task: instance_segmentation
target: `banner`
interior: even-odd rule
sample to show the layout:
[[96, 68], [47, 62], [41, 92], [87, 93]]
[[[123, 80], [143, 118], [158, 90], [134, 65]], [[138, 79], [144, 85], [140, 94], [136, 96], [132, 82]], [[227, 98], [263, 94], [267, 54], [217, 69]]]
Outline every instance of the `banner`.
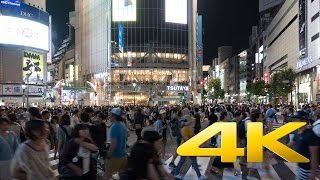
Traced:
[[31, 52], [25, 51], [23, 55], [22, 70], [23, 81], [27, 84], [43, 84], [44, 82], [44, 57], [43, 55]]
[[[8, 96], [17, 95], [21, 95], [23, 94], [23, 90], [21, 84], [3, 84], [1, 89], [2, 91], [2, 95]], [[43, 95], [45, 91], [45, 87], [44, 86], [40, 86], [30, 85], [28, 86], [30, 87], [25, 89], [25, 94], [28, 94], [30, 96], [41, 96]], [[29, 93], [27, 93], [27, 90], [29, 90]]]
[[203, 44], [202, 39], [203, 41], [202, 37], [203, 39], [202, 21], [202, 16], [198, 16], [198, 24], [197, 22], [198, 28], [197, 33], [198, 37], [197, 42], [198, 40], [197, 45], [197, 56], [198, 62], [203, 63]]

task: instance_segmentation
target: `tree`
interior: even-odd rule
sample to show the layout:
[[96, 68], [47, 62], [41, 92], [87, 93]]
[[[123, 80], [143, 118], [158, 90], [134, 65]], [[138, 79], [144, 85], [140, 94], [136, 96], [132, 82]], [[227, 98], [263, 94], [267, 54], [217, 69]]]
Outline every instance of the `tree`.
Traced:
[[[272, 75], [270, 85], [269, 93], [273, 96], [285, 97], [286, 96], [290, 93], [292, 93], [292, 89], [294, 86], [297, 75], [295, 71], [293, 69], [289, 68], [281, 71], [279, 71]], [[291, 96], [292, 98], [292, 95]]]
[[212, 92], [213, 90], [213, 95], [214, 99], [223, 99], [225, 94], [225, 92], [221, 87], [221, 80], [219, 79], [209, 79], [207, 83], [207, 86], [208, 92]]
[[265, 92], [266, 86], [266, 85], [264, 80], [259, 80], [255, 82], [247, 85], [246, 90], [247, 91], [249, 95], [264, 96], [266, 95], [266, 90]]

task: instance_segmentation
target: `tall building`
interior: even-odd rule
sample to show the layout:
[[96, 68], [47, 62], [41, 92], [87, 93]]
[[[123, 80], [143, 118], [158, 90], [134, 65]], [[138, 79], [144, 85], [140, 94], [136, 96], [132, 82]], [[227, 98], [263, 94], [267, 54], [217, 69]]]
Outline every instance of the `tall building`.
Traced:
[[299, 43], [299, 52], [296, 64], [296, 70], [298, 73], [298, 78], [295, 91], [297, 103], [309, 103], [320, 104], [320, 70], [319, 66], [320, 52], [320, 41], [319, 37], [320, 29], [320, 19], [319, 17], [320, 5], [318, 1], [310, 0], [298, 0], [299, 8], [299, 30], [298, 35]]
[[50, 19], [49, 14], [45, 12], [45, 0], [27, 0], [23, 1], [7, 0], [0, 1], [0, 22], [1, 26], [0, 47], [0, 101], [5, 104], [10, 106], [33, 105], [42, 105], [46, 92], [47, 70], [47, 54], [50, 50], [51, 39], [50, 38]]
[[75, 62], [79, 67], [79, 80], [76, 84], [84, 84], [88, 82], [92, 83], [96, 92], [96, 103], [101, 104], [120, 104], [124, 105], [133, 104], [156, 104], [179, 103], [182, 96], [186, 96], [190, 101], [192, 97], [190, 92], [196, 90], [196, 76], [197, 70], [196, 62], [197, 38], [196, 33], [197, 27], [196, 0], [152, 0], [114, 0], [110, 1], [100, 0], [75, 0], [75, 7], [76, 20], [75, 31]]
[[298, 74], [297, 80], [292, 90], [292, 97], [294, 105], [299, 105], [307, 103], [320, 103], [319, 97], [320, 92], [319, 69], [318, 71], [320, 54], [319, 43], [320, 22], [319, 17], [320, 4], [313, 0], [309, 1], [305, 0], [296, 0], [292, 1], [286, 0], [277, 14], [268, 27], [265, 32], [264, 40], [265, 54], [264, 73], [269, 77], [275, 72], [280, 71], [286, 68], [294, 68]]

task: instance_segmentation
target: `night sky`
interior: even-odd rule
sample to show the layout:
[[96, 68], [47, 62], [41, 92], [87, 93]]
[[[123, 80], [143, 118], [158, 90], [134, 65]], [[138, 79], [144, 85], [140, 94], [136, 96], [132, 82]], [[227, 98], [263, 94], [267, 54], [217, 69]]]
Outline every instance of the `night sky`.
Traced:
[[[259, 14], [258, 12], [259, 0], [198, 0], [198, 7], [199, 15], [203, 15], [204, 37], [204, 60], [206, 64], [210, 64], [212, 59], [217, 56], [217, 49], [219, 46], [228, 45], [233, 46], [235, 51], [234, 53], [238, 53], [248, 47], [248, 38], [251, 33], [251, 26], [258, 24]], [[66, 24], [68, 21], [68, 12], [73, 11], [74, 9], [74, 0], [47, 0], [47, 11], [52, 15], [53, 21], [53, 29], [55, 32], [53, 35], [53, 41], [56, 47], [57, 48], [68, 33], [68, 27]]]

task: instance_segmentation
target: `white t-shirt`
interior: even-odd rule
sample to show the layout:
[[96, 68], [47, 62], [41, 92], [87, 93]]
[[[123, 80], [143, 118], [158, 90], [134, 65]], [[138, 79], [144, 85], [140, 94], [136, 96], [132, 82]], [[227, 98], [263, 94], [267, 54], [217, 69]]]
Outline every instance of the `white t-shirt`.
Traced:
[[79, 150], [77, 155], [82, 158], [82, 168], [83, 174], [85, 174], [89, 172], [90, 170], [90, 151], [80, 146]]
[[313, 128], [312, 129], [315, 134], [319, 137], [320, 137], [320, 120], [318, 120], [313, 124]]

